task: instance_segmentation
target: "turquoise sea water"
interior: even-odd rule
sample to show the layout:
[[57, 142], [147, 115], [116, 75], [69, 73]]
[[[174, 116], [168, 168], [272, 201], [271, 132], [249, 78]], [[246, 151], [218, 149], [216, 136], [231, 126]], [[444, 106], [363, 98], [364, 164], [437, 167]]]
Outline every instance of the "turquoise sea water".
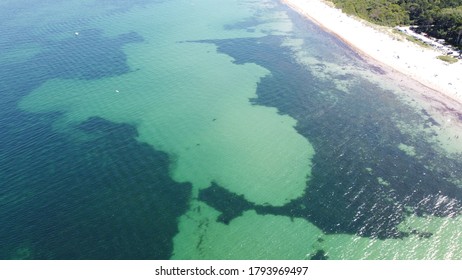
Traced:
[[[0, 72], [0, 211], [0, 259], [403, 259], [462, 258], [461, 225], [462, 194], [460, 154], [437, 142], [445, 132], [438, 119], [411, 101], [413, 90], [398, 87], [387, 78], [383, 69], [370, 64], [341, 42], [276, 1], [228, 0], [104, 1], [9, 1], [1, 3]], [[450, 135], [452, 146], [462, 146], [458, 136]]]

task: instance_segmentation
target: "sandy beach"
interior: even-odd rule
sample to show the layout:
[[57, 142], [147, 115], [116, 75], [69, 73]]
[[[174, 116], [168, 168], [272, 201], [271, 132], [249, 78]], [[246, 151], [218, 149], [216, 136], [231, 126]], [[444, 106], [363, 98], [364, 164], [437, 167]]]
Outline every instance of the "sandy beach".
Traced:
[[453, 64], [449, 64], [436, 57], [443, 54], [435, 49], [422, 47], [405, 39], [397, 34], [392, 33], [392, 28], [381, 27], [373, 25], [360, 19], [344, 14], [341, 10], [334, 7], [331, 3], [320, 0], [282, 0], [282, 2], [314, 22], [327, 31], [334, 34], [357, 51], [361, 55], [372, 58], [380, 63], [387, 65], [393, 69], [410, 77], [426, 86], [442, 93], [448, 97], [462, 104], [462, 65], [461, 60]]

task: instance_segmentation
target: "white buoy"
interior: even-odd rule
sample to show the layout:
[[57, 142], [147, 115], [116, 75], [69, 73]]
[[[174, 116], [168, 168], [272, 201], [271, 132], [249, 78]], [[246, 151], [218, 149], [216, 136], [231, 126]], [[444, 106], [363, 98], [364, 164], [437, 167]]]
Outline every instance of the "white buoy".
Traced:
[[116, 93], [119, 93], [119, 90], [115, 90]]
[[77, 36], [79, 35], [79, 32], [77, 32], [73, 33]]

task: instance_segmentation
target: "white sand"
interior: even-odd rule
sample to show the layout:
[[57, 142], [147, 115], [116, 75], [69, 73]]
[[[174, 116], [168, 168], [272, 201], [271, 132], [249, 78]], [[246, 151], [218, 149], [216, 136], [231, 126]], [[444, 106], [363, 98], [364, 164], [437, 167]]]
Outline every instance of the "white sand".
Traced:
[[341, 10], [334, 8], [332, 4], [321, 0], [281, 0], [286, 4], [301, 14], [307, 17], [326, 30], [332, 33], [355, 49], [364, 56], [367, 56], [400, 72], [416, 80], [426, 86], [434, 89], [442, 93], [455, 101], [462, 104], [462, 61], [451, 64], [442, 61], [436, 57], [443, 54], [435, 50], [428, 48], [424, 48], [414, 43], [407, 41], [405, 38], [391, 32], [392, 28], [387, 28], [376, 26], [354, 17], [344, 14]]

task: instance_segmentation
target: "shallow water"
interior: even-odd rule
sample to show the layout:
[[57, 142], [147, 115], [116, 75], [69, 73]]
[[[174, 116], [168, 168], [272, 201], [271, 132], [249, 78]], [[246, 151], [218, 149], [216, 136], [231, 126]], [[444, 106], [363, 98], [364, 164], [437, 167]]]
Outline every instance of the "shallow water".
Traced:
[[47, 2], [33, 14], [34, 4], [6, 3], [2, 13], [17, 11], [0, 22], [10, 30], [0, 43], [2, 71], [1, 170], [0, 207], [5, 214], [0, 220], [0, 258], [63, 259], [352, 259], [461, 258], [462, 244], [458, 242], [462, 193], [460, 188], [462, 163], [457, 155], [449, 153], [433, 141], [440, 125], [422, 108], [412, 106], [401, 97], [414, 94], [389, 84], [384, 71], [362, 59], [341, 42], [275, 1], [146, 1], [125, 1]]

